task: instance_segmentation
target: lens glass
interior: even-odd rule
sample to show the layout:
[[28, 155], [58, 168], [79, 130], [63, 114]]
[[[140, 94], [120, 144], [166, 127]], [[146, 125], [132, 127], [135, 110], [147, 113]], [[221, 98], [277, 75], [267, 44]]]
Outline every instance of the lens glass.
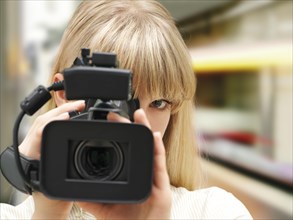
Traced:
[[81, 157], [83, 165], [88, 174], [93, 175], [97, 177], [101, 177], [108, 176], [113, 168], [114, 163], [113, 165], [115, 154], [115, 152], [113, 148], [100, 148], [86, 147], [83, 152]]
[[106, 180], [110, 180], [114, 179], [121, 170], [123, 163], [123, 157], [122, 152], [120, 146], [116, 142], [102, 141], [85, 141], [81, 142], [77, 148], [75, 156], [75, 165], [78, 172], [83, 178], [87, 179]]

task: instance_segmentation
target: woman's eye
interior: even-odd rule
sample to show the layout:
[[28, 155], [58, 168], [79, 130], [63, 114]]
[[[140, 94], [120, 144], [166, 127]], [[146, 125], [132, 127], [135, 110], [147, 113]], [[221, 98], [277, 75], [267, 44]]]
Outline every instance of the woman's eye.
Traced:
[[161, 100], [156, 100], [151, 103], [150, 106], [151, 107], [156, 108], [162, 110], [163, 110], [168, 107], [169, 107], [170, 103], [170, 102], [166, 100], [160, 99]]

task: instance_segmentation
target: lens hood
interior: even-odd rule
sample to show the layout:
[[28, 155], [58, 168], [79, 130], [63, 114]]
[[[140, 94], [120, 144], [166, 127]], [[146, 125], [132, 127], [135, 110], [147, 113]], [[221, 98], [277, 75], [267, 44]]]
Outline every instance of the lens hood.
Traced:
[[[90, 201], [108, 203], [135, 203], [145, 200], [149, 195], [151, 191], [153, 171], [153, 158], [154, 144], [152, 132], [144, 125], [129, 123], [122, 123], [93, 120], [68, 120], [64, 121], [53, 121], [46, 125], [43, 132], [40, 165], [40, 190], [49, 197], [56, 199]], [[85, 149], [85, 156], [79, 158], [92, 157], [80, 162], [86, 167], [87, 161], [91, 161], [90, 167], [95, 167], [92, 169], [110, 169], [118, 164], [122, 164], [122, 167], [118, 174], [113, 179], [93, 178], [86, 178], [86, 176], [79, 175], [78, 169], [76, 169], [76, 156], [77, 152], [81, 151], [81, 143], [89, 142], [91, 144], [83, 145], [91, 150]], [[115, 157], [111, 156], [109, 144], [104, 143], [114, 143], [118, 145], [124, 157]]]

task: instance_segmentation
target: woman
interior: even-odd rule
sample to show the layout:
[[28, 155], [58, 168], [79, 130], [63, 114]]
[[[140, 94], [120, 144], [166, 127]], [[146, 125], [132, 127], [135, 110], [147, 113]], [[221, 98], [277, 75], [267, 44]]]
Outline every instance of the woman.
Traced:
[[[89, 48], [93, 52], [116, 52], [119, 62], [119, 67], [132, 70], [133, 74], [134, 97], [139, 99], [141, 108], [135, 112], [134, 123], [142, 123], [153, 131], [155, 143], [154, 164], [154, 176], [151, 194], [147, 200], [138, 204], [101, 204], [82, 202], [57, 201], [46, 198], [42, 193], [36, 192], [19, 206], [15, 207], [1, 204], [2, 218], [65, 219], [91, 218], [104, 219], [115, 219], [119, 218], [130, 219], [214, 219], [218, 218], [227, 219], [247, 219], [252, 218], [242, 203], [230, 194], [218, 188], [213, 188], [197, 190], [200, 180], [199, 158], [197, 153], [192, 126], [193, 98], [195, 91], [195, 79], [187, 49], [170, 15], [165, 8], [155, 1], [86, 1], [81, 3], [72, 18], [63, 36], [53, 69], [50, 83], [63, 79], [62, 71], [66, 68], [71, 66], [74, 60], [79, 54], [81, 48]], [[63, 91], [54, 92], [54, 98], [49, 107], [48, 112], [38, 117], [19, 148], [21, 153], [32, 158], [39, 158], [41, 137], [44, 126], [51, 121], [69, 119], [68, 112], [75, 110], [82, 111], [85, 105], [83, 101], [68, 102], [65, 98]], [[107, 120], [130, 123], [128, 120], [114, 113], [110, 113]]]

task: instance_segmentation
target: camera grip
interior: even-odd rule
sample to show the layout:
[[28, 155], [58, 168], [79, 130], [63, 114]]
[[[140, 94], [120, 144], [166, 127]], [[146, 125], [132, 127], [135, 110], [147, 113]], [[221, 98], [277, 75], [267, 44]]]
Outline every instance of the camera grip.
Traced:
[[38, 179], [39, 161], [28, 158], [21, 154], [20, 157], [21, 164], [25, 174], [32, 181], [37, 181], [37, 182], [35, 182], [29, 186], [26, 185], [20, 174], [16, 163], [14, 149], [13, 147], [7, 147], [2, 153], [0, 156], [0, 164], [1, 170], [3, 175], [11, 185], [12, 185], [18, 190], [24, 193], [29, 194], [30, 194], [30, 188], [38, 189]]

